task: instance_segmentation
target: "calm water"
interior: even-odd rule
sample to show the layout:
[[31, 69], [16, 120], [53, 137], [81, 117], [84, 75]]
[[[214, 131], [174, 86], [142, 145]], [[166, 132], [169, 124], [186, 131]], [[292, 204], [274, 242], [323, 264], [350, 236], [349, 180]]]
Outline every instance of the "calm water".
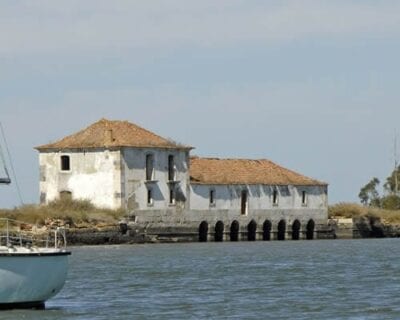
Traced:
[[78, 247], [72, 249], [69, 277], [62, 292], [47, 303], [47, 311], [0, 311], [0, 319], [199, 319], [400, 319], [400, 239], [376, 240], [272, 242], [203, 243], [164, 245], [147, 245], [92, 247]]

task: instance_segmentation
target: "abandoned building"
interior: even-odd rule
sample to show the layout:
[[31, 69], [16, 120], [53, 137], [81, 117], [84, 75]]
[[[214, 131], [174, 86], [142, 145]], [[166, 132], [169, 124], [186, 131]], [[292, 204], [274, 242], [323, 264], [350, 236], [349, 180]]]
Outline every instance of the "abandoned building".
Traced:
[[204, 241], [210, 240], [221, 241], [287, 239], [311, 239], [319, 237], [319, 229], [323, 229], [327, 222], [327, 184], [304, 176], [280, 166], [268, 160], [226, 159], [191, 157], [190, 153], [193, 148], [164, 138], [127, 121], [113, 121], [102, 119], [87, 128], [53, 143], [36, 147], [39, 152], [40, 178], [40, 203], [47, 203], [62, 197], [71, 197], [75, 199], [89, 199], [95, 206], [115, 209], [124, 208], [135, 225], [144, 227], [148, 232], [184, 235]]

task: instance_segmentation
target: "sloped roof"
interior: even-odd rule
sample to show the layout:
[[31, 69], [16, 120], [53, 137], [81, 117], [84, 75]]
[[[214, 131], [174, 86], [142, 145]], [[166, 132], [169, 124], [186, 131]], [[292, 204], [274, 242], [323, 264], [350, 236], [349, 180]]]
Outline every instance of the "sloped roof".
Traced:
[[279, 185], [326, 185], [326, 183], [312, 179], [280, 166], [268, 160], [226, 159], [192, 157], [190, 161], [190, 179], [192, 184], [211, 184], [215, 185], [238, 184], [250, 184]]
[[53, 143], [42, 145], [35, 148], [39, 151], [49, 149], [101, 148], [124, 147], [144, 147], [159, 148], [182, 149], [192, 149], [192, 147], [179, 144], [159, 136], [147, 130], [127, 121], [113, 121], [105, 119], [101, 119], [88, 127], [76, 133], [61, 139]]

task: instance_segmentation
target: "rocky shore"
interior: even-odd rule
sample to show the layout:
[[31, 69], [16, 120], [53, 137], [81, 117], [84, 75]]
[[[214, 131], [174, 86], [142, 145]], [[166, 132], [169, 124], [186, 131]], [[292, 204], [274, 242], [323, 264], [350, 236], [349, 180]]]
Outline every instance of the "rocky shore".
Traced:
[[[192, 242], [198, 242], [198, 231], [192, 228], [178, 227], [149, 227], [121, 223], [113, 225], [91, 226], [76, 228], [67, 228], [66, 234], [68, 245], [94, 245], [117, 244], [163, 243]], [[329, 219], [326, 230], [322, 230], [319, 234], [318, 239], [349, 239], [372, 238], [387, 238], [400, 237], [400, 225], [389, 224], [382, 222], [379, 218], [364, 216], [363, 217], [344, 219]]]

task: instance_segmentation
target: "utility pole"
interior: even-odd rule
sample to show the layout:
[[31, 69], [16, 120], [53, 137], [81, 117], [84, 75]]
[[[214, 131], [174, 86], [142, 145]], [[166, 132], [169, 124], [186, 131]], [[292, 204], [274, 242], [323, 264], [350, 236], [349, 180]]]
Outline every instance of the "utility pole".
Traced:
[[394, 159], [395, 171], [394, 169], [395, 177], [395, 187], [394, 191], [395, 195], [398, 195], [398, 188], [399, 184], [398, 179], [398, 163], [397, 158], [398, 160], [397, 151], [397, 133], [395, 130], [394, 145]]

